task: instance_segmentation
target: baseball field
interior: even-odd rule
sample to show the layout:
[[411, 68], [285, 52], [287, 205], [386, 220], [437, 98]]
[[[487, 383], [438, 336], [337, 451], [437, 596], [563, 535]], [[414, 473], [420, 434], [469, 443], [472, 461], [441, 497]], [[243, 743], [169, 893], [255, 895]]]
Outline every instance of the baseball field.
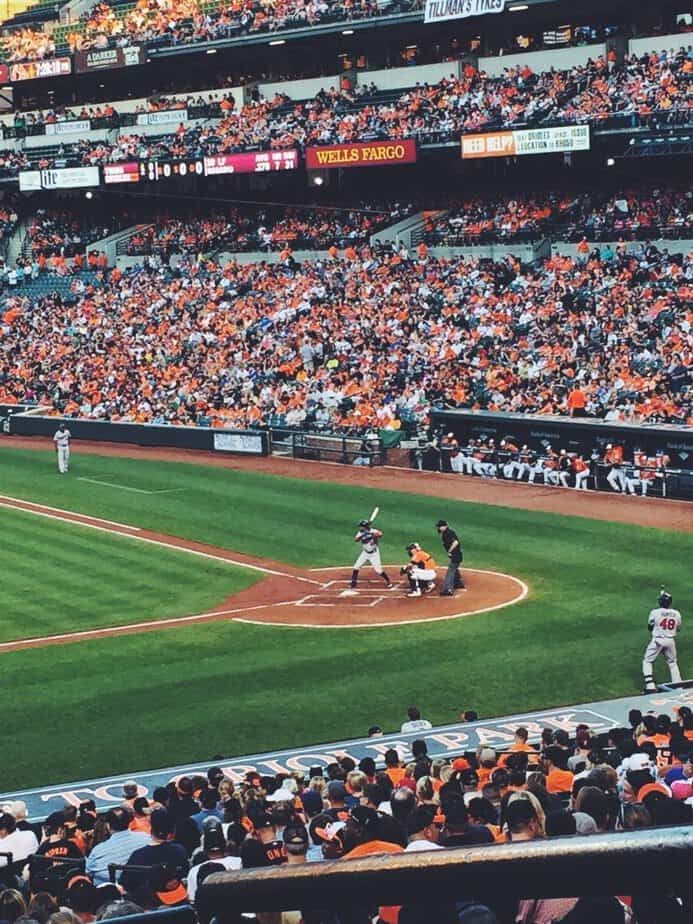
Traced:
[[[133, 452], [131, 458], [76, 445], [70, 474], [58, 476], [53, 453], [43, 443], [25, 447], [9, 440], [0, 443], [0, 526], [3, 531], [0, 713], [5, 719], [2, 790], [362, 735], [371, 723], [397, 730], [411, 701], [436, 725], [455, 721], [463, 708], [488, 716], [628, 694], [641, 688], [640, 660], [647, 640], [646, 617], [664, 583], [685, 616], [678, 657], [684, 676], [692, 674], [693, 644], [684, 622], [692, 607], [693, 522], [686, 506], [614, 497], [613, 518], [561, 489], [515, 490], [491, 504], [458, 499], [466, 479], [374, 473], [288, 462], [278, 470], [203, 457], [170, 460]], [[470, 590], [444, 611], [431, 596], [407, 601], [403, 588], [386, 601], [372, 583], [363, 582], [361, 598], [343, 601], [338, 590], [356, 555], [354, 527], [378, 504], [384, 562], [400, 565], [408, 542], [417, 541], [443, 561], [435, 521], [445, 516], [458, 531], [463, 543]], [[571, 515], [524, 507], [561, 509], [562, 496]]]

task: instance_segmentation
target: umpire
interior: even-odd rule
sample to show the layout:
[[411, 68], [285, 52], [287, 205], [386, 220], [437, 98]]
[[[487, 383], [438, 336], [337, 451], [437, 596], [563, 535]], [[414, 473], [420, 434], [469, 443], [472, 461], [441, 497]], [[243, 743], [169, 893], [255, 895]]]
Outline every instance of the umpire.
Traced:
[[437, 522], [436, 527], [441, 537], [442, 543], [448, 556], [449, 562], [444, 581], [443, 587], [440, 593], [441, 596], [454, 596], [454, 589], [464, 589], [465, 585], [460, 570], [463, 559], [463, 551], [458, 537], [454, 530], [450, 528], [446, 520], [441, 519]]

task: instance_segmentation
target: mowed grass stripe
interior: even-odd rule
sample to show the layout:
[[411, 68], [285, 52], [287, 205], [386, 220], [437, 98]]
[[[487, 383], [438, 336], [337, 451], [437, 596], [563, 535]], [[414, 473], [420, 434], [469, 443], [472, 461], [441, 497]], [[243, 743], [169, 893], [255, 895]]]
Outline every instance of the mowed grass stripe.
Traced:
[[0, 623], [0, 641], [55, 634], [166, 617], [185, 616], [212, 608], [229, 596], [256, 582], [260, 575], [241, 568], [154, 546], [140, 544], [128, 538], [95, 531], [76, 525], [43, 519], [30, 513], [2, 508], [0, 512], [0, 528], [7, 539], [3, 567], [3, 619]]

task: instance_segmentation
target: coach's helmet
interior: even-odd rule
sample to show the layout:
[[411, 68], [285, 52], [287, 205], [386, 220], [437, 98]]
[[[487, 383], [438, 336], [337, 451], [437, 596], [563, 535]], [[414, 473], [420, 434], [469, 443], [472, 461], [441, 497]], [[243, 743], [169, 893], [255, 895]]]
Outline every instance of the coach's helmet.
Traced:
[[415, 542], [406, 546], [406, 551], [411, 554], [413, 551], [417, 551], [421, 548], [419, 544]]
[[673, 600], [672, 595], [668, 592], [662, 587], [659, 595], [658, 602], [660, 607], [667, 609], [671, 607]]
[[360, 520], [358, 526], [364, 528], [368, 528], [370, 525], [370, 521], [365, 519], [361, 519], [363, 520]]

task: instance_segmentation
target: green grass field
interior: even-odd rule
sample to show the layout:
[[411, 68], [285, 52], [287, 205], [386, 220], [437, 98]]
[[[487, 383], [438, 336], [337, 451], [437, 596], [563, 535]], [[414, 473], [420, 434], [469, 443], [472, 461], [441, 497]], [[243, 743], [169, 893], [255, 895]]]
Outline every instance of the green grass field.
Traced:
[[[690, 575], [693, 536], [611, 523], [192, 465], [148, 462], [76, 454], [69, 477], [55, 475], [53, 454], [9, 449], [0, 452], [0, 492], [306, 567], [352, 563], [354, 523], [379, 503], [385, 561], [400, 561], [407, 542], [417, 540], [437, 552], [436, 519], [445, 515], [463, 535], [466, 565], [508, 571], [528, 582], [531, 595], [515, 607], [454, 621], [384, 629], [315, 631], [251, 626], [228, 622], [4, 654], [0, 707], [10, 726], [0, 775], [1, 790], [204, 759], [220, 752], [227, 756], [361, 735], [374, 722], [394, 731], [413, 700], [434, 723], [454, 722], [464, 707], [487, 716], [627, 694], [641, 687], [640, 660], [647, 637], [645, 622], [661, 583], [669, 585], [685, 618], [693, 603]], [[140, 617], [146, 601], [149, 615], [168, 615], [206, 608], [256, 577], [223, 565], [210, 567], [176, 552], [150, 558], [143, 546], [126, 539], [113, 539], [125, 577], [94, 578], [110, 547], [97, 544], [94, 531], [55, 523], [56, 533], [45, 533], [45, 521], [25, 514], [1, 512], [1, 521], [12, 538], [12, 567], [3, 569], [5, 623], [30, 624], [47, 598], [62, 615], [58, 629], [73, 628], [71, 608], [80, 597], [79, 622]], [[693, 645], [684, 631], [678, 648], [684, 675], [693, 657]], [[55, 537], [76, 553], [52, 560]], [[146, 491], [177, 490], [169, 494], [140, 494], [121, 487]], [[34, 562], [50, 564], [57, 581]], [[112, 488], [79, 478], [112, 482]]]

